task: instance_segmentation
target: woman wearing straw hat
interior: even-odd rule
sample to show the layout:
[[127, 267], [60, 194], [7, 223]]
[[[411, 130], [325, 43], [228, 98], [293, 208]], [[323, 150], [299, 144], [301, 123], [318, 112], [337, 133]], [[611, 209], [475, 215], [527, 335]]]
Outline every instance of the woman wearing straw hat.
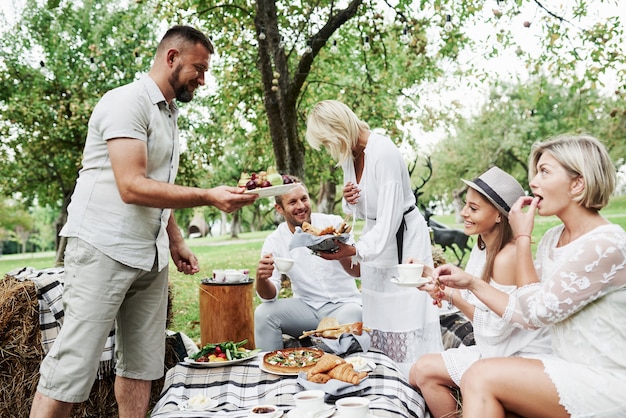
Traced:
[[[626, 366], [624, 320], [626, 313], [626, 233], [619, 225], [612, 224], [598, 213], [608, 202], [616, 184], [616, 171], [605, 148], [596, 138], [586, 135], [563, 135], [533, 146], [530, 157], [530, 187], [535, 197], [522, 197], [512, 206], [509, 218], [516, 235], [517, 263], [516, 274], [531, 280], [541, 277], [541, 282], [526, 286], [511, 295], [501, 292], [451, 265], [439, 267], [432, 274], [446, 286], [468, 289], [502, 318], [502, 325], [513, 324], [530, 329], [545, 327], [550, 329], [553, 353], [535, 358], [494, 358], [481, 360], [470, 367], [461, 380], [464, 418], [518, 416], [549, 417], [623, 417], [626, 410]], [[536, 210], [541, 216], [557, 216], [563, 223], [547, 231], [538, 245], [534, 264], [531, 255], [531, 235]]]
[[[428, 354], [422, 357], [413, 365], [409, 378], [412, 385], [419, 387], [433, 417], [451, 416], [457, 409], [457, 401], [452, 394], [453, 388], [459, 387], [463, 373], [475, 362], [482, 358], [514, 356], [529, 356], [551, 352], [548, 330], [526, 330], [509, 325], [502, 327], [497, 325], [500, 319], [469, 291], [448, 288], [442, 291], [433, 283], [419, 288], [426, 291], [436, 300], [446, 300], [460, 310], [472, 322], [476, 345], [448, 349], [442, 353]], [[478, 236], [477, 243], [472, 250], [465, 271], [480, 278], [484, 282], [508, 294], [526, 284], [521, 277], [515, 274], [516, 250], [511, 227], [508, 221], [510, 207], [525, 193], [522, 187], [513, 177], [497, 167], [492, 167], [472, 181], [462, 180], [468, 187], [466, 202], [461, 212], [464, 222], [464, 234]]]

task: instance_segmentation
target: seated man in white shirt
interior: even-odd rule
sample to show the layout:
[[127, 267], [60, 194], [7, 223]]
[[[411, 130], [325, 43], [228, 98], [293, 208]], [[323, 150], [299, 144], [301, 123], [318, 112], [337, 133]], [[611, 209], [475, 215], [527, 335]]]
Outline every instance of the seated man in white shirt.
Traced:
[[[350, 257], [339, 261], [325, 260], [313, 254], [311, 250], [303, 246], [289, 251], [289, 245], [297, 226], [301, 226], [305, 221], [320, 229], [339, 225], [342, 221], [341, 216], [316, 213], [312, 214], [308, 192], [303, 183], [291, 192], [276, 198], [275, 210], [286, 219], [265, 240], [261, 252], [262, 256], [258, 264], [255, 284], [257, 294], [263, 302], [255, 309], [255, 346], [267, 352], [283, 348], [283, 333], [298, 338], [304, 331], [316, 329], [321, 319], [325, 317], [335, 317], [341, 324], [362, 321], [362, 310], [361, 295], [356, 285], [355, 277], [359, 277], [360, 271], [359, 264], [351, 265]], [[293, 297], [277, 299], [281, 285], [281, 275], [274, 267], [274, 257], [283, 257], [296, 260], [287, 274], [291, 281]]]

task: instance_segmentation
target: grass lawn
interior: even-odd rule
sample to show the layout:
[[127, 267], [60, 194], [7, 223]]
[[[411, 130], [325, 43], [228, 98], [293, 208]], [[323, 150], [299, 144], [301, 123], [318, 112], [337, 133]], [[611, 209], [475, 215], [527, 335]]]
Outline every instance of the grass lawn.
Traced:
[[[210, 276], [213, 269], [236, 268], [248, 268], [252, 277], [256, 277], [256, 268], [264, 237], [270, 232], [265, 232], [243, 233], [236, 240], [228, 237], [207, 237], [188, 240], [188, 244], [199, 258], [200, 266], [200, 272], [193, 276], [186, 276], [177, 272], [170, 262], [170, 277], [173, 288], [173, 323], [171, 327], [174, 331], [182, 331], [198, 342], [200, 336], [199, 319], [199, 284], [202, 278]], [[0, 268], [2, 272], [6, 273], [14, 269], [29, 266], [39, 269], [52, 267], [54, 262], [54, 253], [36, 253], [33, 254], [4, 255], [0, 257]], [[602, 214], [612, 222], [620, 225], [626, 230], [626, 196], [621, 196], [612, 199], [610, 206], [603, 210]], [[558, 219], [554, 217], [536, 217], [533, 235], [533, 241], [538, 242], [547, 229], [559, 223]], [[453, 214], [446, 216], [437, 216], [432, 218], [450, 227], [462, 229], [460, 224], [455, 223]], [[455, 258], [450, 254], [446, 254], [447, 260], [454, 262]], [[358, 237], [358, 228], [357, 224], [356, 233]]]

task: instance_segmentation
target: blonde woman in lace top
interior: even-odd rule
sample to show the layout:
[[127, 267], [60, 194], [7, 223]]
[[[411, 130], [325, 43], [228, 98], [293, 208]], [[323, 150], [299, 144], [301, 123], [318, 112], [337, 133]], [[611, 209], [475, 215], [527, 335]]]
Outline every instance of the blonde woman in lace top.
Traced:
[[[520, 198], [511, 210], [509, 219], [515, 232], [518, 259], [517, 274], [540, 277], [542, 282], [522, 287], [516, 294], [508, 295], [453, 266], [443, 266], [433, 272], [445, 286], [468, 289], [502, 318], [503, 323], [512, 323], [528, 329], [547, 327], [551, 330], [553, 354], [534, 358], [499, 358], [482, 360], [474, 364], [461, 379], [464, 418], [483, 417], [503, 417], [507, 414], [538, 417], [623, 417], [626, 410], [626, 367], [624, 319], [626, 315], [626, 234], [620, 226], [612, 224], [599, 214], [615, 188], [616, 174], [607, 152], [599, 140], [586, 135], [570, 136], [564, 135], [534, 146], [530, 158], [530, 186], [535, 197]], [[539, 245], [534, 266], [531, 258], [530, 237], [533, 228], [535, 210], [542, 216], [557, 216], [563, 223], [546, 232]]]

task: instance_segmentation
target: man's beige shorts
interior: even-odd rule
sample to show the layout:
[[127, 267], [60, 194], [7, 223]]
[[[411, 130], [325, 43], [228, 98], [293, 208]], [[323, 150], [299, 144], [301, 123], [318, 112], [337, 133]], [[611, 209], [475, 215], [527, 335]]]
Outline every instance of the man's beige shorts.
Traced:
[[111, 259], [89, 244], [77, 238], [69, 238], [66, 250], [63, 300], [64, 310], [63, 324], [57, 339], [41, 365], [38, 390], [45, 395], [61, 401], [74, 403], [86, 400], [93, 385], [106, 339], [114, 323], [116, 324], [116, 375], [141, 380], [155, 380], [162, 377], [164, 368], [165, 336], [165, 325], [167, 312], [168, 272], [166, 268], [159, 272], [154, 269], [149, 272], [128, 267]]

